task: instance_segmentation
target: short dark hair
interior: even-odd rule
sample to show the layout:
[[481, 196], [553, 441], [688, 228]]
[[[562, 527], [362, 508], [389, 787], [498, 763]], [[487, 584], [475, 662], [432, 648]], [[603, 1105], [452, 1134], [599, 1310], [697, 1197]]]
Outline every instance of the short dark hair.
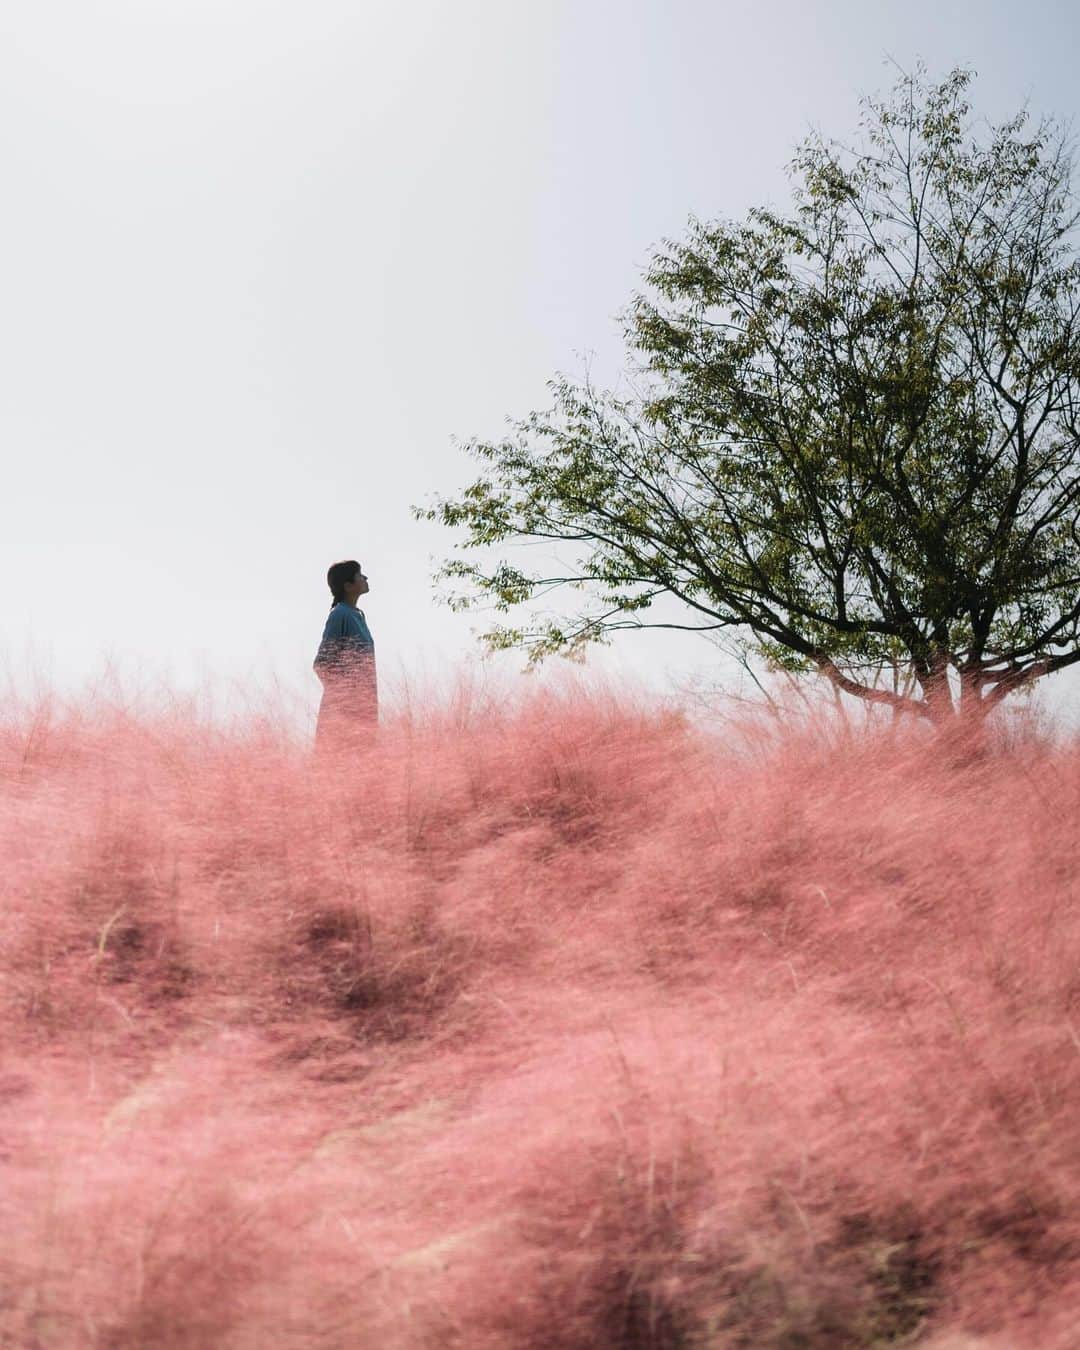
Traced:
[[344, 601], [344, 584], [352, 581], [360, 568], [360, 564], [354, 560], [347, 560], [333, 563], [327, 572], [327, 581], [334, 598], [332, 606]]

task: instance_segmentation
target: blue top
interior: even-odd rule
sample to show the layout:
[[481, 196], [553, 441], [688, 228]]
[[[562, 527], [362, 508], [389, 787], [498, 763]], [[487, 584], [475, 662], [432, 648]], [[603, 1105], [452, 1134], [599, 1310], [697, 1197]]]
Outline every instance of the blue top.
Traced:
[[343, 670], [360, 667], [374, 668], [374, 642], [362, 611], [346, 602], [340, 602], [334, 606], [327, 619], [320, 645], [313, 664], [314, 671], [325, 684], [329, 669]]

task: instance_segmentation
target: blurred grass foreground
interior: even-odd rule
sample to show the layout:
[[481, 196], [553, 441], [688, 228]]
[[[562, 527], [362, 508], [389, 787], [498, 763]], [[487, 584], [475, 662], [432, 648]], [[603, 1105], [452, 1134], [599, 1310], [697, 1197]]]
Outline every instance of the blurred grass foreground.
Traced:
[[924, 728], [794, 715], [714, 728], [618, 692], [568, 688], [392, 712], [373, 751], [330, 765], [313, 760], [303, 739], [263, 721], [231, 729], [174, 714], [9, 703], [0, 730], [3, 1052], [0, 1062], [0, 1345], [7, 1347], [379, 1347], [664, 1347], [1074, 1347], [1080, 1344], [1080, 745], [1003, 724], [980, 755], [948, 754]]

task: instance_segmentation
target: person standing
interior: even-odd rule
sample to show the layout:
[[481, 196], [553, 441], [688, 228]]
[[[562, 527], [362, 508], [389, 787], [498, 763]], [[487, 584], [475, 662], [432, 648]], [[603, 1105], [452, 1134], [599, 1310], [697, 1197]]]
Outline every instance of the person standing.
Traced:
[[357, 600], [369, 590], [368, 580], [357, 561], [334, 562], [326, 575], [333, 597], [333, 602], [312, 667], [323, 686], [315, 737], [315, 750], [319, 752], [366, 748], [374, 742], [378, 719], [377, 681], [373, 639]]

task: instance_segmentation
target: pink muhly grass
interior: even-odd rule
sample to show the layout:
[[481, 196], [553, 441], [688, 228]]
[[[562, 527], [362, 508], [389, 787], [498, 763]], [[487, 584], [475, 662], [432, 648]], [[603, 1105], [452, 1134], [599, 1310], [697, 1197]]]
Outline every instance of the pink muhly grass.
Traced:
[[10, 702], [0, 733], [5, 912], [0, 951], [5, 1040], [0, 1065], [0, 1343], [22, 1346], [544, 1347], [1067, 1346], [1075, 1343], [1080, 1279], [1080, 919], [1075, 824], [1080, 806], [1080, 746], [1030, 725], [1001, 723], [979, 748], [944, 747], [923, 729], [797, 707], [711, 726], [627, 690], [564, 680], [513, 695], [460, 683], [444, 701], [405, 698], [390, 706], [370, 752], [321, 763], [273, 712], [218, 723], [181, 704]]

